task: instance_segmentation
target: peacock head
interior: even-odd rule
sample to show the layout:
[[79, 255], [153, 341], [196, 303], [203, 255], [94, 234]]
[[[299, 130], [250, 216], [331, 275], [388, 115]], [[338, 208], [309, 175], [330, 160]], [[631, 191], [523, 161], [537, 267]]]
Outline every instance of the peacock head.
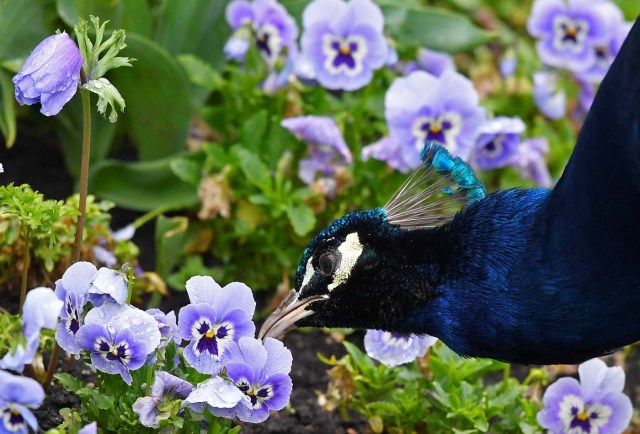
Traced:
[[284, 300], [281, 305], [265, 322], [260, 332], [260, 337], [279, 337], [292, 328], [305, 326], [322, 327], [377, 328], [386, 330], [406, 313], [417, 302], [427, 298], [423, 291], [417, 291], [415, 282], [420, 280], [417, 268], [406, 261], [407, 255], [399, 250], [406, 248], [400, 240], [406, 237], [406, 231], [388, 223], [383, 208], [350, 213], [337, 220], [315, 237], [306, 248], [297, 269], [295, 287]]

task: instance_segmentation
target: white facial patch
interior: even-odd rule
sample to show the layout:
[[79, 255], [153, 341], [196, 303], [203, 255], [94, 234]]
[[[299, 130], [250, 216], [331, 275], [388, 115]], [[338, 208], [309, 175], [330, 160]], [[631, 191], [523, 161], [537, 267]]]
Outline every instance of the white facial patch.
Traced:
[[315, 272], [315, 271], [312, 265], [312, 258], [309, 258], [308, 263], [307, 261], [305, 272], [302, 283], [300, 289], [300, 291], [309, 283]]
[[341, 255], [340, 263], [335, 273], [333, 282], [326, 287], [330, 291], [346, 281], [349, 277], [353, 268], [363, 251], [363, 245], [360, 243], [358, 234], [354, 232], [347, 235], [345, 240], [337, 249]]

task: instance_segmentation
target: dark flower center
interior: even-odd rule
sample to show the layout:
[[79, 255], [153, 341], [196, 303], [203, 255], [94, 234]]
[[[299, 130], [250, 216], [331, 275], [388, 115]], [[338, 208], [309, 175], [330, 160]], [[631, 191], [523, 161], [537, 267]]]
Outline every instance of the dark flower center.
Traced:
[[10, 431], [14, 432], [23, 430], [25, 427], [25, 422], [23, 417], [17, 409], [11, 407], [7, 407], [2, 411], [3, 415], [3, 419], [5, 423], [5, 427]]
[[72, 333], [74, 335], [76, 334], [80, 326], [79, 327], [79, 322], [77, 319], [73, 318], [68, 318], [67, 323], [67, 327], [68, 331]]
[[589, 414], [586, 409], [581, 411], [576, 407], [572, 407], [571, 412], [573, 418], [570, 424], [570, 428], [579, 428], [586, 433], [591, 433], [591, 420], [594, 420], [598, 418], [598, 412], [592, 412]]
[[422, 124], [421, 128], [426, 134], [426, 139], [436, 141], [440, 143], [446, 143], [446, 138], [445, 136], [446, 132], [452, 128], [452, 123], [446, 120], [441, 122], [437, 120], [433, 121], [427, 121]]
[[570, 41], [577, 44], [578, 42], [578, 36], [581, 31], [581, 26], [577, 23], [573, 24], [569, 23], [561, 23], [561, 27], [564, 32], [563, 41], [564, 42]]
[[350, 69], [354, 69], [356, 66], [356, 61], [352, 53], [356, 53], [358, 50], [358, 44], [352, 41], [350, 42], [344, 42], [334, 41], [331, 45], [332, 49], [336, 51], [336, 54], [333, 61], [333, 66], [337, 68], [344, 65]]
[[246, 395], [249, 399], [253, 408], [257, 408], [261, 406], [263, 401], [270, 399], [273, 395], [273, 389], [271, 385], [262, 386], [258, 384], [251, 385], [247, 380], [242, 379], [236, 382], [236, 387]]
[[130, 361], [130, 354], [129, 345], [125, 340], [117, 344], [110, 342], [103, 338], [99, 338], [96, 344], [96, 348], [97, 352], [101, 353], [106, 360], [111, 361], [117, 361], [125, 365]]
[[213, 356], [220, 356], [220, 345], [221, 341], [228, 341], [232, 337], [230, 334], [231, 330], [229, 325], [220, 324], [218, 325], [214, 325], [203, 319], [196, 329], [201, 336], [198, 340], [195, 348], [197, 353], [199, 354], [206, 351]]

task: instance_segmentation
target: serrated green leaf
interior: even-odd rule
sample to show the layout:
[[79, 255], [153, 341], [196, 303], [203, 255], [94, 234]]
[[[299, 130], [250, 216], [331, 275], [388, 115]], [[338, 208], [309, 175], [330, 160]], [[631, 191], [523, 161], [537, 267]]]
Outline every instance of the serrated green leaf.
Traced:
[[91, 400], [91, 406], [94, 406], [102, 410], [108, 410], [114, 407], [114, 398], [110, 396], [102, 394], [101, 392], [95, 389], [91, 389], [86, 387], [76, 391], [76, 394], [82, 398], [86, 398]]
[[240, 135], [243, 147], [255, 153], [259, 153], [264, 146], [264, 137], [267, 131], [268, 123], [268, 111], [261, 109], [243, 123]]
[[55, 373], [54, 377], [60, 384], [64, 389], [70, 392], [74, 393], [81, 389], [85, 387], [85, 383], [79, 379], [69, 374], [65, 373]]
[[435, 7], [408, 7], [401, 5], [396, 1], [385, 0], [380, 2], [385, 19], [385, 27], [396, 40], [407, 45], [413, 45], [424, 46], [435, 50], [454, 53], [468, 50], [487, 43], [496, 36], [475, 26], [466, 16]]
[[287, 206], [287, 215], [295, 233], [299, 236], [305, 236], [315, 227], [316, 219], [313, 210], [308, 206], [304, 204], [298, 204], [294, 205]]

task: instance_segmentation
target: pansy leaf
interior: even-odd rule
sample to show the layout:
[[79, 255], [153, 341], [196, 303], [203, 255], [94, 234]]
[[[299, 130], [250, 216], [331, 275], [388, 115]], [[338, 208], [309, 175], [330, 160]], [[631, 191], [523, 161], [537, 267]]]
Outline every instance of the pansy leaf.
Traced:
[[429, 7], [416, 8], [399, 5], [397, 1], [387, 0], [382, 2], [381, 8], [385, 18], [386, 28], [399, 42], [412, 45], [421, 45], [434, 50], [448, 52], [458, 52], [468, 50], [480, 45], [486, 44], [490, 40], [496, 36], [477, 27], [465, 16], [437, 8]]
[[295, 204], [287, 207], [287, 215], [295, 233], [299, 236], [305, 236], [315, 227], [316, 219], [313, 210], [308, 206], [304, 204]]
[[267, 131], [268, 125], [268, 112], [263, 109], [259, 110], [244, 122], [240, 134], [243, 146], [253, 152], [257, 152], [264, 148], [264, 137]]
[[240, 168], [248, 181], [265, 192], [272, 191], [272, 184], [271, 175], [267, 167], [256, 154], [240, 146], [235, 146], [233, 150], [239, 161]]
[[101, 392], [95, 389], [84, 387], [84, 388], [77, 390], [76, 393], [79, 397], [83, 398], [87, 398], [91, 400], [91, 404], [102, 410], [108, 410], [114, 408], [114, 398], [110, 396], [102, 394]]
[[81, 389], [85, 387], [85, 385], [83, 381], [69, 374], [65, 373], [55, 373], [54, 377], [60, 384], [64, 389], [70, 392], [74, 393]]

